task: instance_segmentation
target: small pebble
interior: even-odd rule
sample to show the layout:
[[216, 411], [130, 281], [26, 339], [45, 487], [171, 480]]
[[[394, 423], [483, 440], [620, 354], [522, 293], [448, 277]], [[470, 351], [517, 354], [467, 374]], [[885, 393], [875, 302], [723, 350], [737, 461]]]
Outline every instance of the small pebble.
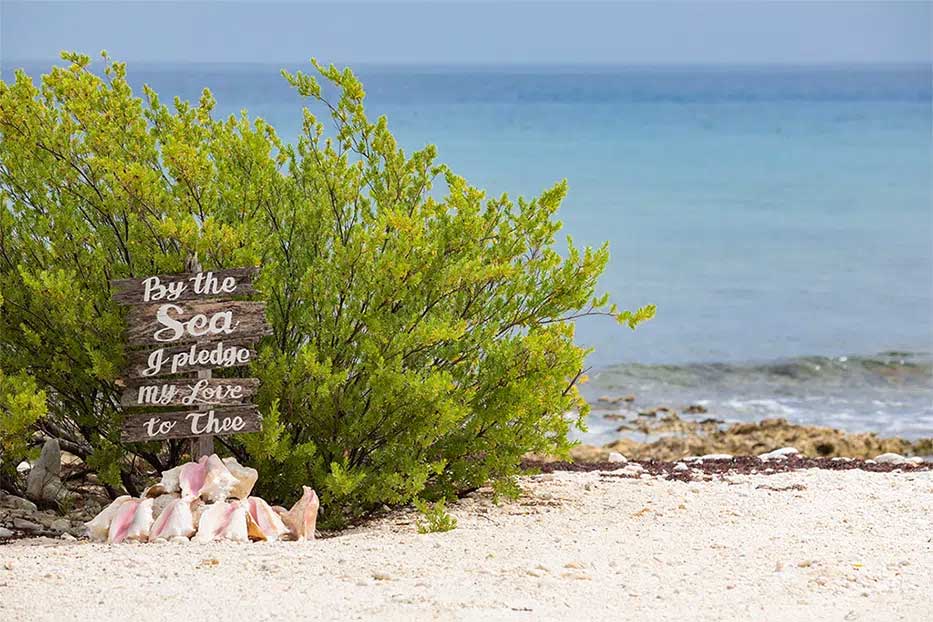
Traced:
[[889, 464], [901, 464], [908, 461], [905, 457], [899, 454], [890, 452], [879, 455], [874, 458], [874, 463]]

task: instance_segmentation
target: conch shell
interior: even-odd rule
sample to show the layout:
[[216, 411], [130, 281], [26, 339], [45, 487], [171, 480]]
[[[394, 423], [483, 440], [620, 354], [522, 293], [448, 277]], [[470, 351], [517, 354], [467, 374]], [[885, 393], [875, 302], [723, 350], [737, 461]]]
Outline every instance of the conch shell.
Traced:
[[223, 458], [223, 463], [227, 468], [236, 480], [236, 484], [232, 488], [229, 493], [229, 497], [240, 499], [246, 499], [249, 495], [258, 478], [258, 470], [240, 465], [234, 457]]
[[289, 534], [290, 531], [276, 512], [262, 499], [258, 497], [249, 497], [241, 503], [246, 505], [248, 536], [252, 540], [274, 541]]
[[222, 501], [226, 500], [230, 492], [237, 483], [237, 478], [233, 475], [216, 454], [203, 457], [196, 463], [188, 463], [183, 466], [178, 478], [182, 496], [202, 497], [209, 501]]
[[[166, 508], [174, 501], [180, 498], [180, 494], [175, 493], [163, 494], [152, 498], [153, 498], [153, 516], [157, 521], [158, 519]], [[144, 494], [144, 498], [149, 496]]]
[[291, 537], [298, 541], [313, 540], [315, 536], [316, 519], [319, 508], [319, 500], [314, 490], [307, 486], [303, 486], [303, 495], [287, 513], [281, 507], [276, 510], [280, 515], [284, 523], [288, 527]]
[[187, 538], [191, 537], [195, 532], [195, 528], [191, 508], [192, 498], [174, 498], [163, 510], [151, 528], [149, 536], [150, 542], [159, 539], [169, 539], [180, 536]]
[[[158, 496], [163, 494], [180, 492], [182, 496], [202, 497], [209, 501], [223, 501], [230, 497], [242, 494], [242, 498], [246, 497], [258, 477], [258, 472], [238, 464], [232, 457], [222, 461], [217, 454], [202, 457], [198, 462], [189, 462], [163, 472], [161, 482], [146, 490], [146, 496]], [[232, 473], [229, 467], [234, 467], [236, 474]]]
[[107, 543], [120, 543], [126, 541], [139, 541], [144, 542], [148, 540], [149, 531], [153, 521], [153, 499], [149, 498], [143, 500], [131, 499], [121, 505], [110, 523], [107, 538]]
[[241, 465], [233, 458], [221, 459], [214, 454], [163, 472], [161, 481], [145, 490], [141, 499], [135, 499], [126, 495], [118, 498], [84, 526], [91, 541], [114, 543], [133, 541], [179, 541], [190, 538], [198, 542], [221, 540], [244, 542], [251, 540], [273, 541], [281, 539], [314, 540], [319, 501], [314, 490], [304, 485], [302, 496], [289, 511], [279, 507], [270, 507], [263, 499], [249, 495], [258, 478], [258, 471]]
[[181, 472], [185, 465], [180, 465], [171, 469], [162, 472], [162, 478], [159, 483], [147, 489], [145, 496], [150, 496], [150, 491], [156, 492], [160, 494], [180, 492], [180, 485], [179, 480]]
[[247, 526], [247, 512], [239, 501], [229, 502], [220, 501], [204, 507], [199, 518], [197, 532], [193, 540], [202, 543], [214, 540], [229, 540], [239, 542], [245, 542], [249, 541]]
[[103, 542], [107, 540], [109, 530], [111, 523], [121, 506], [133, 499], [128, 495], [124, 495], [117, 498], [106, 508], [90, 521], [85, 523], [87, 534], [90, 540], [96, 542]]

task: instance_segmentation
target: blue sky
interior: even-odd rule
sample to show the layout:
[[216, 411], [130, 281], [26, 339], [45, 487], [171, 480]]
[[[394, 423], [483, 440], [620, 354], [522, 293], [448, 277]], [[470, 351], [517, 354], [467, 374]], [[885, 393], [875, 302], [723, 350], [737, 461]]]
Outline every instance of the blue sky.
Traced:
[[530, 64], [539, 63], [662, 64], [770, 64], [930, 62], [931, 54], [931, 5], [927, 2], [662, 2], [424, 2], [420, 3], [374, 2], [311, 3], [307, 2], [20, 2], [0, 0], [0, 58], [5, 64], [15, 60], [54, 58], [62, 48], [94, 53], [105, 48], [118, 60], [170, 62], [275, 62], [304, 60], [313, 55], [332, 62], [394, 64]]

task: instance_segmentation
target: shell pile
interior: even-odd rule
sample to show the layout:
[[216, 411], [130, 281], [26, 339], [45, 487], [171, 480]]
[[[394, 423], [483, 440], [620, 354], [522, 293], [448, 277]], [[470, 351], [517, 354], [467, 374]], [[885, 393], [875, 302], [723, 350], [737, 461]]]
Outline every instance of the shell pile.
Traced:
[[92, 520], [85, 524], [88, 536], [92, 541], [109, 543], [183, 541], [205, 542], [224, 540], [237, 542], [291, 540], [313, 540], [319, 503], [315, 490], [305, 486], [301, 497], [290, 510], [277, 506], [271, 506], [259, 497], [249, 496], [259, 473], [254, 469], [240, 465], [233, 457], [221, 459], [215, 454], [163, 472], [161, 482], [147, 489], [139, 499], [128, 496], [120, 496]]

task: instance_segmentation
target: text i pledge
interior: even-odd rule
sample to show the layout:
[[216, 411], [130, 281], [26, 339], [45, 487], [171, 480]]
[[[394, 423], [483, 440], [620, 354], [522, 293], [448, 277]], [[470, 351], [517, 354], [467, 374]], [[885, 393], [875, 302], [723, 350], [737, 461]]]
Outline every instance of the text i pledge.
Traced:
[[167, 362], [172, 375], [193, 366], [206, 367], [231, 367], [246, 363], [250, 360], [250, 349], [234, 345], [227, 346], [222, 342], [218, 342], [216, 346], [212, 346], [208, 349], [203, 348], [198, 344], [193, 344], [189, 350], [177, 353], [171, 356], [170, 360], [166, 360], [164, 347], [155, 350], [149, 355], [146, 367], [142, 372], [143, 377], [159, 376]]

